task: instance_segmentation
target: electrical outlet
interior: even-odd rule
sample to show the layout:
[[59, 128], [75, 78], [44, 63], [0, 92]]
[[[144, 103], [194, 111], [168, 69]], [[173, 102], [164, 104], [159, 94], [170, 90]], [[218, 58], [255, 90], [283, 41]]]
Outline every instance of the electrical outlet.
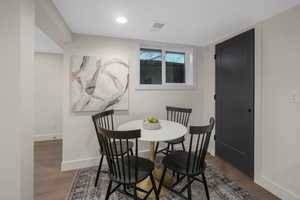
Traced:
[[292, 91], [291, 98], [290, 96], [291, 100], [291, 103], [299, 103], [299, 95], [298, 91]]

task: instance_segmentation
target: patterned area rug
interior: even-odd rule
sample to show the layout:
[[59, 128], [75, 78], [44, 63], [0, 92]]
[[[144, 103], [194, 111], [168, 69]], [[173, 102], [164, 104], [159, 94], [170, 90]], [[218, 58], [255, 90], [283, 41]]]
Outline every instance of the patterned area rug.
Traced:
[[[105, 198], [106, 191], [109, 181], [107, 170], [108, 169], [104, 169], [100, 176], [97, 189], [94, 186], [94, 182], [96, 177], [97, 167], [92, 167], [77, 171], [67, 200], [104, 200]], [[219, 170], [213, 166], [208, 164], [206, 171], [206, 176], [208, 184], [211, 200], [255, 200], [255, 198], [242, 188], [235, 182], [229, 179], [225, 176]], [[204, 188], [202, 183], [197, 182], [192, 183], [192, 200], [206, 200]], [[110, 200], [128, 200], [133, 198], [131, 198], [118, 192], [114, 192], [110, 197]], [[171, 193], [167, 196], [159, 198], [162, 200], [181, 200], [181, 198]], [[181, 185], [175, 186], [179, 188], [185, 184], [184, 180]], [[188, 194], [183, 194], [186, 196]]]

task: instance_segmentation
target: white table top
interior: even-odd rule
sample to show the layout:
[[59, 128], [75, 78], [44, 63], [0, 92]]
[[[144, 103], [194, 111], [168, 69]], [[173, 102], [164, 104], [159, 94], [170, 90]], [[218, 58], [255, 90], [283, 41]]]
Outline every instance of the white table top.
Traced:
[[135, 121], [130, 121], [119, 126], [118, 130], [121, 131], [140, 129], [141, 129], [141, 136], [140, 140], [145, 141], [154, 142], [167, 141], [180, 138], [180, 137], [184, 136], [187, 132], [187, 128], [181, 124], [165, 120], [160, 120], [160, 122], [161, 128], [157, 130], [147, 130], [143, 129], [143, 120], [133, 120]]

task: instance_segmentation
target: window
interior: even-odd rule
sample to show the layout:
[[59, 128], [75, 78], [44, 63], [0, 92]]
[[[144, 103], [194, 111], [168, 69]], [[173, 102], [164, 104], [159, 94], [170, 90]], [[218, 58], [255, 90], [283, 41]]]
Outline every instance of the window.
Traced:
[[185, 53], [167, 52], [166, 53], [166, 82], [169, 83], [185, 83]]
[[140, 49], [140, 83], [143, 84], [162, 84], [162, 75], [161, 77], [162, 71], [162, 51], [160, 50], [146, 49]]
[[176, 48], [167, 46], [163, 47], [143, 46], [140, 50], [139, 59], [140, 61], [139, 70], [138, 89], [166, 89], [189, 88], [193, 87], [193, 78], [192, 54], [193, 50], [190, 48]]

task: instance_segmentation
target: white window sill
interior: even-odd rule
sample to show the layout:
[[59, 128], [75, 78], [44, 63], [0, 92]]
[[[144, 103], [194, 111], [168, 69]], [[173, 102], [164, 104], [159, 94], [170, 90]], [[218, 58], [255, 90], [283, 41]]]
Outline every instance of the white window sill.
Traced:
[[136, 87], [136, 90], [190, 90], [195, 89], [195, 87], [194, 85], [186, 84], [174, 84], [158, 85], [153, 85], [141, 84]]

